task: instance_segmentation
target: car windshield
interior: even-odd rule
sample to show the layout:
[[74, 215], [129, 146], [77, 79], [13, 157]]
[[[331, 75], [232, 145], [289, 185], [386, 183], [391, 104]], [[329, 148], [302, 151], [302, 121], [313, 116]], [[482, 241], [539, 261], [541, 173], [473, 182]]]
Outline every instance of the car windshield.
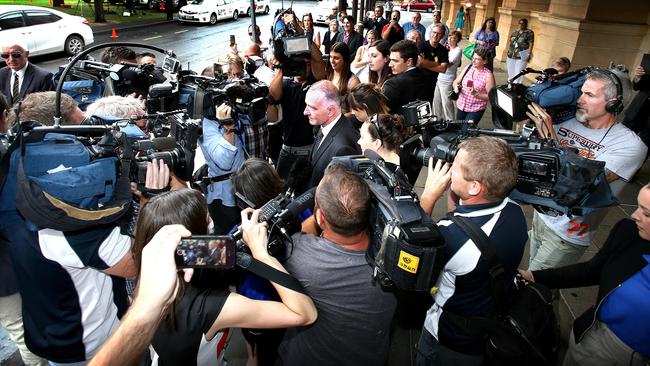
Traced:
[[204, 0], [191, 0], [189, 3], [189, 4], [198, 5], [202, 4]]

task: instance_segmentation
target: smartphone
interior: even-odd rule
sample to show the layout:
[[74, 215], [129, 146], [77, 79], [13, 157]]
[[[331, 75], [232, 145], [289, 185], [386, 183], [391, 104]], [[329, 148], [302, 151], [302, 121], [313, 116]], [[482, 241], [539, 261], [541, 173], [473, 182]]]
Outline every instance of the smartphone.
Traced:
[[235, 44], [236, 43], [235, 36], [236, 35], [231, 34], [230, 37], [230, 44], [231, 46]]
[[468, 88], [472, 88], [473, 86], [473, 80], [468, 80], [466, 84]]
[[204, 236], [192, 236], [181, 240], [176, 250], [175, 257], [177, 268], [200, 268], [229, 269], [233, 268], [235, 264], [235, 243], [230, 236], [220, 235], [206, 235]]
[[643, 76], [646, 78], [648, 78], [650, 73], [650, 54], [646, 53], [645, 55], [644, 53], [642, 60], [641, 65], [644, 69], [646, 73], [647, 74]]

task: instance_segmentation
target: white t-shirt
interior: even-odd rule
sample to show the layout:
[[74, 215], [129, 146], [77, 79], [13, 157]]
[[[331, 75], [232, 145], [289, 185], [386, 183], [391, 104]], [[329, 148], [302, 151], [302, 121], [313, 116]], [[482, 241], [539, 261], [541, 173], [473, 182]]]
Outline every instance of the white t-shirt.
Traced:
[[[581, 156], [592, 159], [605, 162], [606, 169], [616, 174], [624, 181], [630, 180], [643, 163], [647, 152], [647, 147], [637, 135], [625, 126], [619, 123], [613, 125], [609, 131], [605, 128], [601, 129], [592, 129], [588, 128], [574, 118], [554, 126], [560, 145], [578, 149]], [[575, 245], [588, 246], [596, 229], [606, 214], [606, 209], [602, 209], [586, 216], [575, 216], [570, 218], [566, 215], [554, 217], [548, 215], [540, 214], [540, 218], [561, 238]]]
[[461, 62], [462, 50], [460, 47], [457, 47], [449, 51], [448, 56], [449, 61], [447, 69], [445, 73], [440, 73], [438, 76], [438, 81], [441, 81], [445, 83], [451, 84], [456, 77], [457, 71], [459, 67]]

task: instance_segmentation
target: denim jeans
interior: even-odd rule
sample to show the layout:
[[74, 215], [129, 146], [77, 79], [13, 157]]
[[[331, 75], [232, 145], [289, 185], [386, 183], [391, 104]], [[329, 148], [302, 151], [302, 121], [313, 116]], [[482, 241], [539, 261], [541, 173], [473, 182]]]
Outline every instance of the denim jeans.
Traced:
[[473, 120], [476, 126], [479, 123], [485, 111], [485, 109], [479, 111], [473, 112], [466, 112], [459, 109], [458, 110], [457, 108], [456, 119], [461, 120]]

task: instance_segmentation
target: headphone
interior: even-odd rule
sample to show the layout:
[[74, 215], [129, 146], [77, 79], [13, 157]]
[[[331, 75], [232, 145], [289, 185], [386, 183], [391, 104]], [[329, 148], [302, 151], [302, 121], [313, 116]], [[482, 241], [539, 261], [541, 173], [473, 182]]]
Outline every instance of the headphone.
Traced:
[[616, 96], [614, 99], [607, 101], [605, 108], [606, 111], [615, 115], [617, 115], [622, 112], [624, 108], [623, 101], [623, 88], [620, 79], [612, 71], [605, 69], [596, 69], [596, 71], [609, 78], [611, 82], [615, 85], [616, 89]]

